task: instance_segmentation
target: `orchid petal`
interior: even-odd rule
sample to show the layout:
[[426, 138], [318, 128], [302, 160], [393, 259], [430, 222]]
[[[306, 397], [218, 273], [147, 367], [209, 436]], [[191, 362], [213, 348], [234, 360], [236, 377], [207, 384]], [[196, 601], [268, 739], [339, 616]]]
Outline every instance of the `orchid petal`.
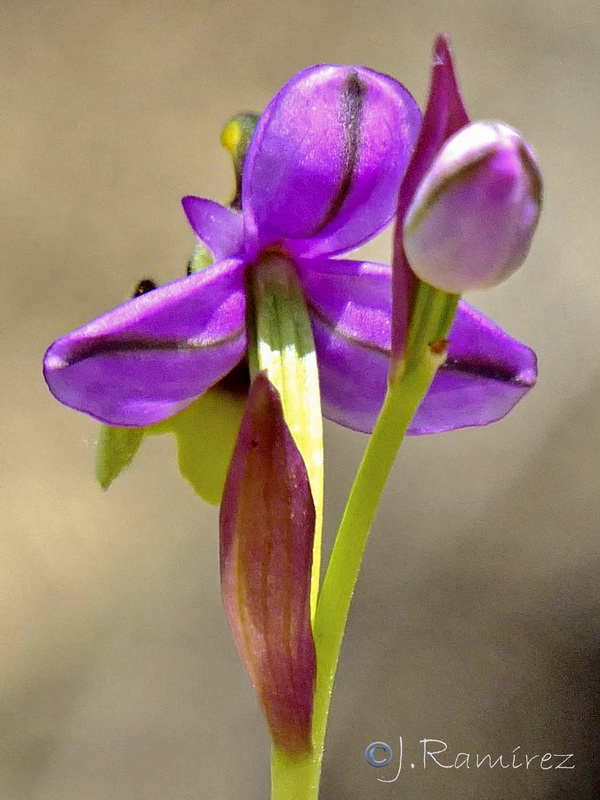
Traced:
[[[346, 427], [371, 433], [385, 396], [390, 352], [390, 267], [364, 262], [323, 259], [299, 265], [299, 272], [308, 302], [319, 365], [324, 416]], [[448, 338], [450, 342], [446, 364], [441, 367], [409, 430], [410, 434], [425, 434], [490, 423], [506, 415], [536, 381], [536, 362], [534, 353], [462, 300]]]
[[222, 594], [225, 610], [240, 653], [257, 693], [276, 746], [288, 754], [307, 752], [311, 747], [311, 724], [315, 670], [315, 652], [309, 613], [310, 580], [315, 516], [306, 467], [284, 419], [280, 396], [264, 374], [259, 372], [252, 385], [226, 482], [220, 516], [220, 550]]
[[243, 223], [241, 215], [213, 201], [193, 196], [187, 196], [182, 199], [182, 206], [192, 228], [202, 243], [208, 247], [212, 254], [215, 262], [240, 255], [243, 251]]
[[232, 369], [243, 357], [246, 346], [245, 318], [244, 261], [232, 259], [220, 262], [192, 276], [174, 282], [131, 300], [55, 342], [47, 351], [44, 361], [44, 374], [50, 390], [59, 401], [111, 425], [141, 427], [160, 421], [180, 411]]
[[420, 123], [420, 112], [410, 93], [395, 80], [362, 67], [320, 65], [303, 71], [288, 82], [274, 98], [260, 118], [249, 148], [243, 176], [243, 208], [249, 258], [253, 258], [261, 247], [286, 239], [295, 253], [311, 256], [340, 253], [356, 247], [379, 232], [391, 219], [395, 210], [399, 183], [413, 148]]

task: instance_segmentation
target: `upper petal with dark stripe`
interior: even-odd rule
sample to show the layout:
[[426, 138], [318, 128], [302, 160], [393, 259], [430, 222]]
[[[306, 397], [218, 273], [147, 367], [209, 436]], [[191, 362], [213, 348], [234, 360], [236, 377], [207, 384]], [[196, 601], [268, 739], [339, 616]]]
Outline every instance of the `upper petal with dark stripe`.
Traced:
[[131, 300], [55, 342], [47, 351], [44, 361], [44, 374], [50, 390], [61, 402], [109, 424], [123, 426], [144, 426], [158, 422], [180, 411], [230, 371], [244, 356], [246, 345], [244, 276], [245, 264], [241, 259], [230, 259], [216, 264], [190, 277], [179, 280]]
[[287, 83], [271, 102], [259, 120], [246, 159], [243, 180], [243, 207], [248, 253], [252, 259], [261, 247], [286, 240], [295, 253], [311, 257], [344, 252], [361, 244], [379, 232], [391, 219], [395, 210], [398, 188], [416, 139], [420, 123], [420, 112], [410, 93], [393, 79], [364, 68], [323, 65], [305, 70]]
[[[319, 364], [323, 412], [326, 417], [346, 427], [365, 432], [371, 432], [385, 396], [389, 363], [391, 274], [389, 266], [365, 262], [320, 259], [299, 265], [299, 271], [308, 302]], [[438, 372], [409, 429], [409, 433], [415, 435], [446, 431], [469, 426], [485, 425], [504, 417], [535, 383], [537, 373], [535, 353], [462, 300], [449, 335], [450, 344], [447, 362]]]

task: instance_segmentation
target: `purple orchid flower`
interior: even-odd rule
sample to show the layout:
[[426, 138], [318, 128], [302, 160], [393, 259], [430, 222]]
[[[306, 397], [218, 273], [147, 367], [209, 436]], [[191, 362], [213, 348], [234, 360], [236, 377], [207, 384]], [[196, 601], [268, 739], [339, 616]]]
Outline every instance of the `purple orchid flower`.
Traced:
[[[410, 93], [397, 81], [364, 68], [325, 65], [307, 69], [290, 80], [273, 99], [258, 122], [243, 169], [241, 214], [204, 198], [186, 197], [182, 203], [195, 233], [212, 251], [216, 263], [201, 271], [133, 299], [62, 338], [49, 347], [44, 360], [44, 374], [51, 392], [63, 403], [111, 425], [143, 427], [174, 415], [226, 376], [245, 358], [247, 345], [245, 274], [260, 258], [274, 248], [286, 255], [294, 264], [307, 301], [319, 363], [323, 410], [326, 417], [358, 431], [371, 431], [386, 392], [391, 336], [391, 269], [385, 265], [333, 258], [366, 242], [389, 223], [396, 209], [398, 189], [419, 132], [421, 115]], [[505, 415], [535, 382], [535, 354], [462, 302], [450, 335], [449, 356], [412, 423], [410, 433], [421, 434], [492, 422]]]

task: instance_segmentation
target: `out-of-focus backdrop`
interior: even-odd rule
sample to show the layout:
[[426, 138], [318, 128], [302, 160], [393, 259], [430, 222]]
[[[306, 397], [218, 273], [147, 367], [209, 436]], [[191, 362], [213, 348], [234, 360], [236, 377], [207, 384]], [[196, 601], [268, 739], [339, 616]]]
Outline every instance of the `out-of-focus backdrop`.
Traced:
[[[594, 741], [598, 720], [600, 542], [598, 536], [600, 278], [599, 274], [600, 12], [597, 0], [395, 0], [245, 0], [146, 2], [77, 0], [4, 0], [0, 12], [2, 249], [1, 283], [0, 800], [190, 800], [197, 798], [264, 800], [268, 795], [268, 744], [261, 716], [226, 629], [218, 589], [216, 509], [204, 506], [178, 476], [170, 438], [148, 440], [134, 466], [104, 495], [92, 478], [96, 423], [53, 402], [40, 377], [40, 358], [49, 341], [119, 303], [142, 275], [164, 282], [182, 275], [193, 240], [178, 201], [187, 192], [227, 201], [231, 190], [230, 166], [217, 140], [222, 123], [238, 110], [260, 110], [283, 82], [299, 69], [317, 62], [362, 63], [400, 78], [422, 103], [426, 93], [432, 40], [438, 30], [450, 33], [466, 103], [473, 117], [503, 119], [522, 130], [539, 154], [546, 178], [546, 210], [528, 263], [511, 281], [494, 291], [469, 298], [539, 353], [540, 383], [511, 416], [492, 428], [408, 441], [399, 458], [374, 527], [352, 612], [332, 712], [322, 791], [324, 800], [393, 798], [595, 798]], [[574, 770], [512, 768], [422, 769], [420, 738], [446, 741], [450, 763], [456, 754], [574, 753]], [[328, 424], [327, 526], [331, 534], [365, 438]], [[369, 767], [362, 754], [369, 743], [381, 739], [397, 749], [403, 735], [405, 768], [395, 784], [396, 760], [384, 771]], [[366, 251], [372, 258], [388, 258], [386, 237]]]

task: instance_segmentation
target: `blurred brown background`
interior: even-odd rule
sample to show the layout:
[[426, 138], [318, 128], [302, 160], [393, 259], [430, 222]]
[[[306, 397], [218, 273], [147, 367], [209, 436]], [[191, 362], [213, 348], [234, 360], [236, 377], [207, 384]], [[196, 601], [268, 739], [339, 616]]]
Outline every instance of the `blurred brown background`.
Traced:
[[[540, 384], [511, 416], [492, 428], [409, 441], [402, 451], [377, 519], [352, 611], [333, 708], [322, 793], [324, 799], [409, 797], [413, 800], [488, 798], [594, 798], [594, 740], [597, 731], [600, 548], [596, 520], [600, 423], [598, 225], [600, 8], [596, 0], [395, 0], [284, 0], [136, 2], [3, 1], [0, 11], [2, 241], [2, 307], [0, 606], [0, 800], [189, 800], [196, 798], [264, 800], [268, 797], [268, 743], [257, 706], [226, 630], [218, 592], [216, 511], [201, 504], [177, 474], [169, 438], [147, 441], [135, 466], [104, 495], [93, 481], [95, 422], [57, 405], [45, 390], [40, 373], [41, 354], [51, 340], [118, 303], [145, 274], [164, 282], [182, 274], [193, 241], [178, 200], [190, 192], [225, 201], [231, 190], [230, 166], [217, 141], [221, 125], [235, 110], [259, 110], [294, 71], [317, 62], [362, 63], [397, 76], [424, 101], [433, 34], [443, 29], [451, 35], [467, 106], [474, 117], [504, 119], [522, 130], [539, 153], [546, 177], [545, 215], [527, 266], [506, 285], [471, 300], [539, 352]], [[453, 753], [576, 753], [574, 771], [405, 769], [397, 783], [376, 782], [396, 772], [367, 767], [362, 752], [375, 739], [395, 745], [403, 735], [406, 761], [417, 755], [419, 738], [443, 739]], [[333, 531], [364, 438], [328, 424], [328, 529]], [[386, 260], [385, 239], [367, 252]]]

